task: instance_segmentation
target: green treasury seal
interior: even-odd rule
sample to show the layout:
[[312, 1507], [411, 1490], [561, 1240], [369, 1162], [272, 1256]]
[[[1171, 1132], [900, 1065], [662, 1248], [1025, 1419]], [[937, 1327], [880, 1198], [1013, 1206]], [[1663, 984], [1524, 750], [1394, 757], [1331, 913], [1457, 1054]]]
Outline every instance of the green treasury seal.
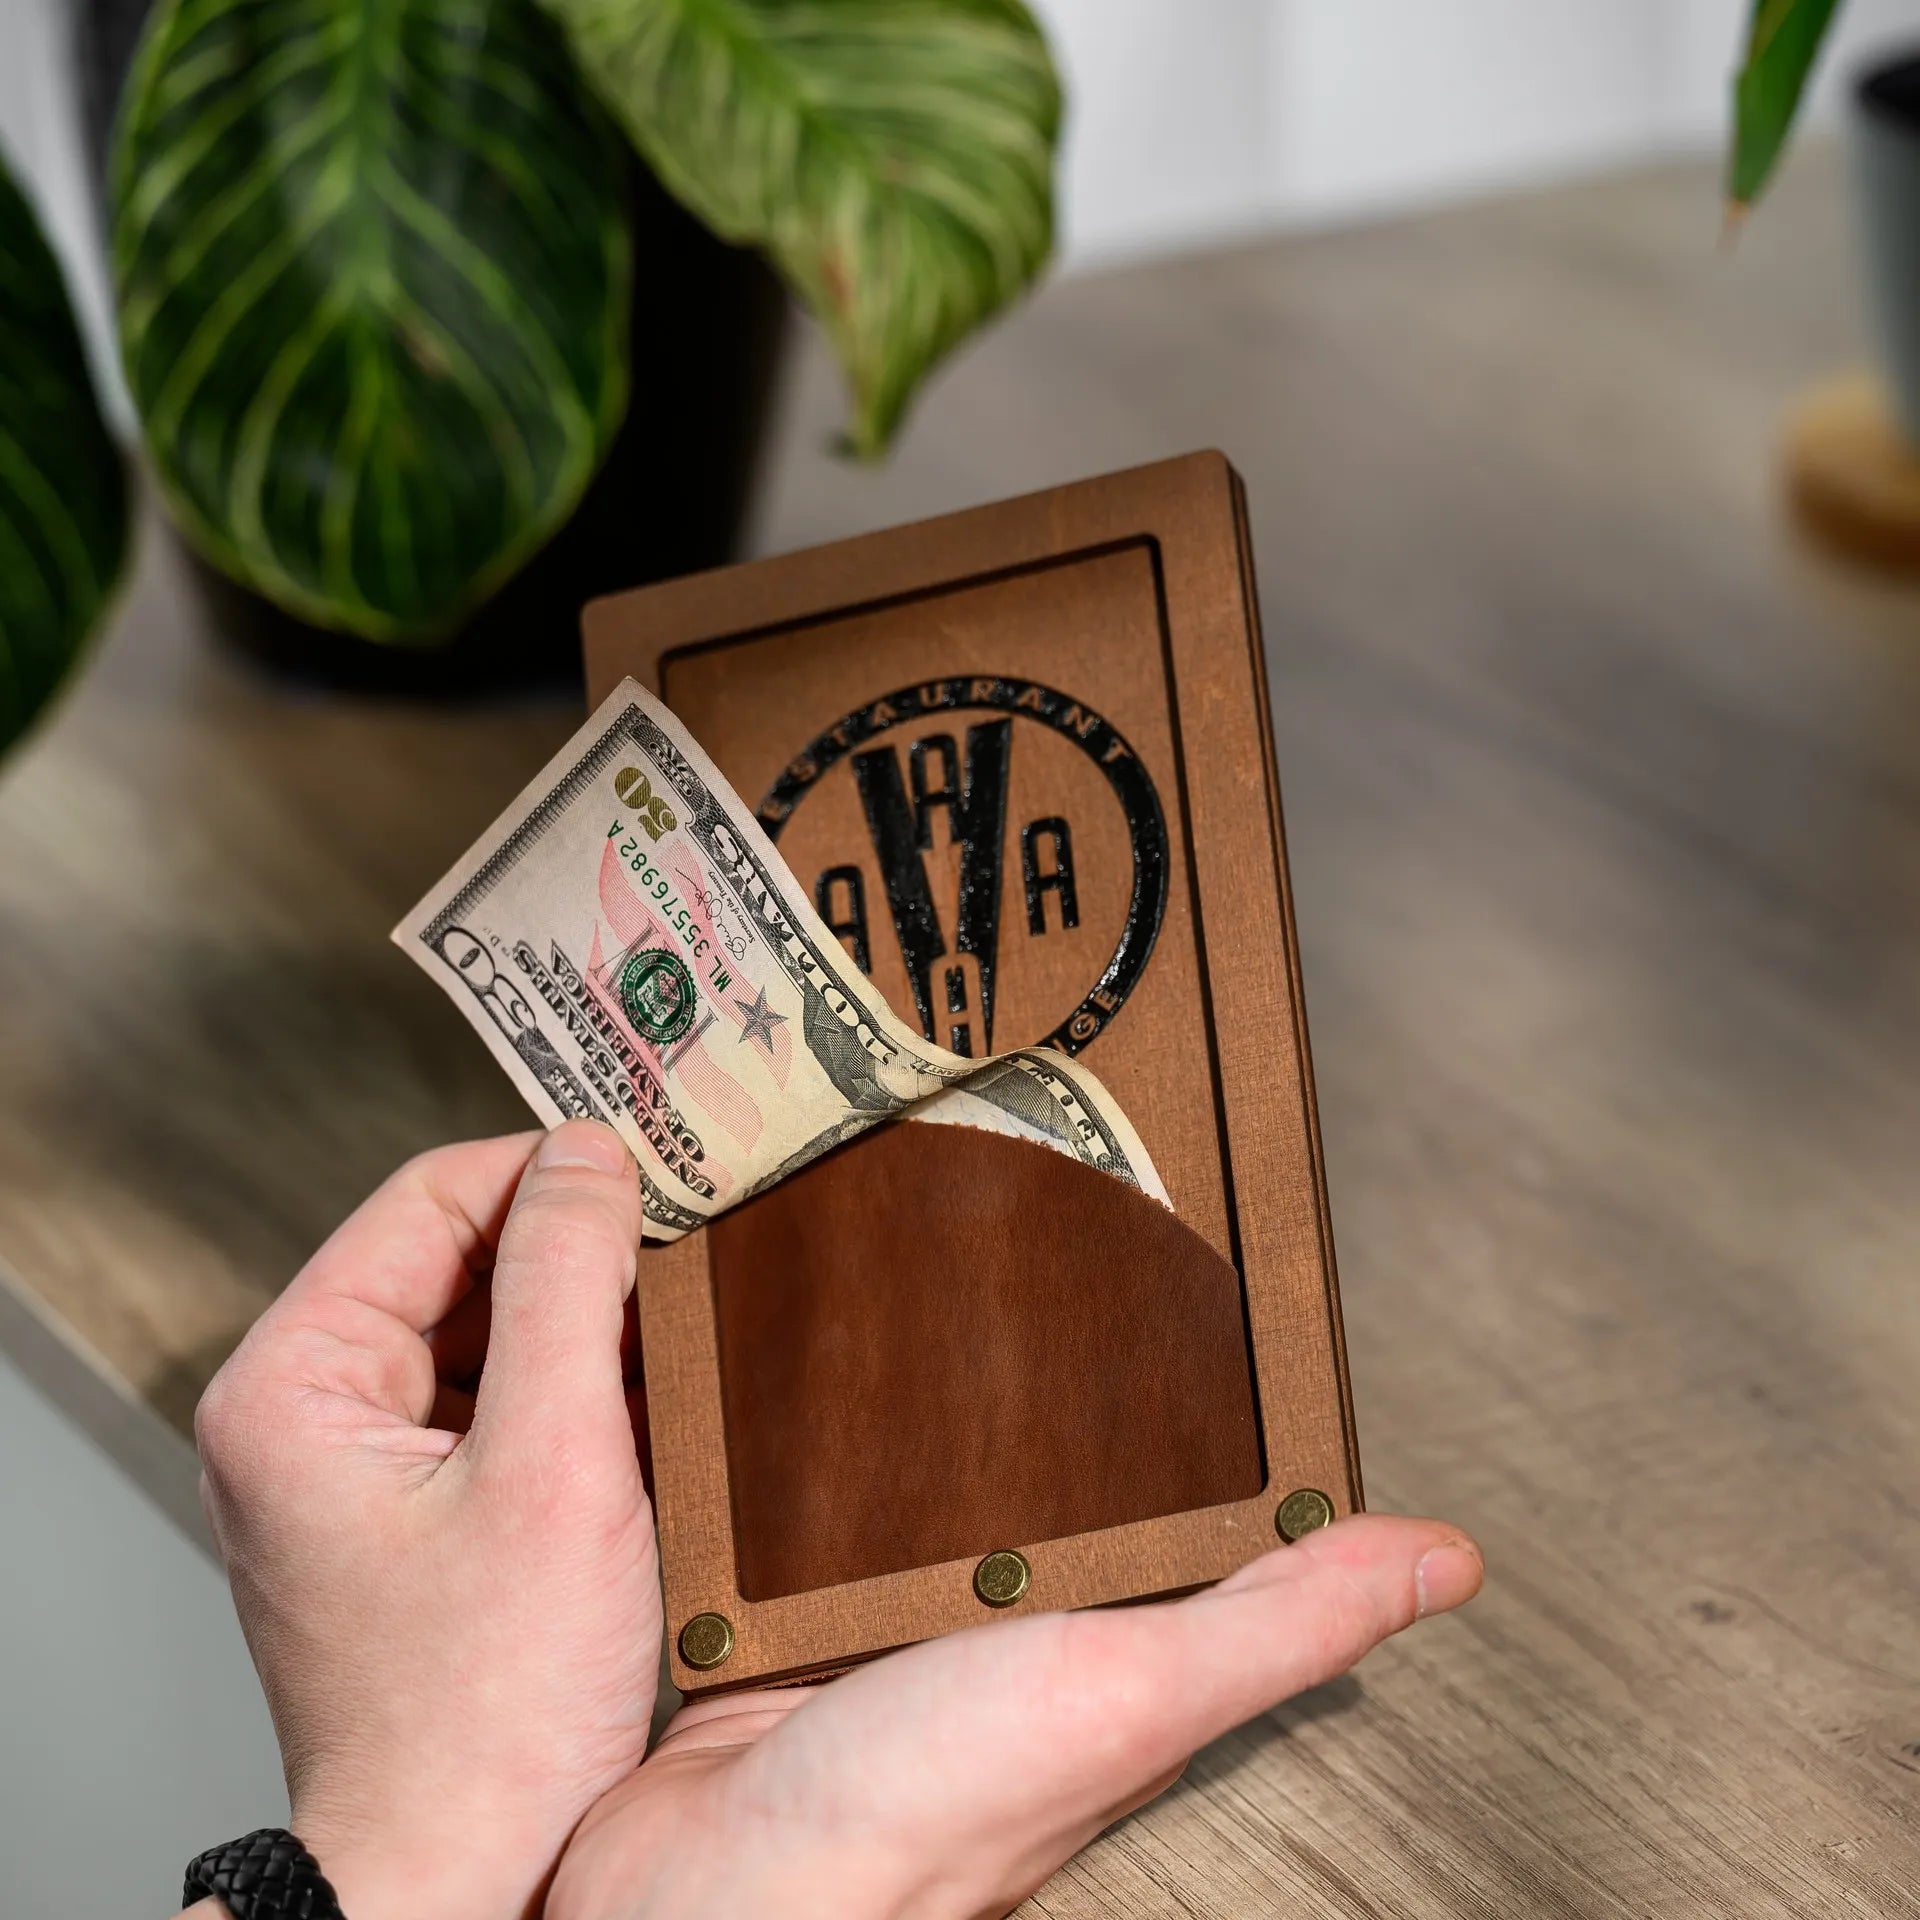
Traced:
[[622, 968], [617, 984], [620, 1002], [639, 1037], [664, 1047], [683, 1036], [692, 1025], [698, 1004], [691, 974], [684, 962], [667, 948], [650, 948], [631, 955]]

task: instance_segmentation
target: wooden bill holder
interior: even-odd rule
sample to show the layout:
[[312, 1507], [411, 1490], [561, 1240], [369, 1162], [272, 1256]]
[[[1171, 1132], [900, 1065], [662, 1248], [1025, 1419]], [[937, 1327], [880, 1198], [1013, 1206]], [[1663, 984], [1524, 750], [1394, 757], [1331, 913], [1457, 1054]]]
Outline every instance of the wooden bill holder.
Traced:
[[1362, 1503], [1242, 486], [1222, 456], [1199, 454], [964, 513], [600, 600], [584, 616], [590, 692], [597, 702], [625, 674], [657, 689], [751, 804], [843, 943], [902, 1015], [954, 1050], [982, 1054], [1048, 1041], [1085, 1057], [1146, 1139], [1178, 1215], [1061, 1155], [999, 1136], [907, 1123], [876, 1130], [642, 1265], [639, 1300], [674, 1680], [689, 1694], [820, 1676], [894, 1647], [1007, 1614], [1166, 1595], [1217, 1579], [1284, 1539]]

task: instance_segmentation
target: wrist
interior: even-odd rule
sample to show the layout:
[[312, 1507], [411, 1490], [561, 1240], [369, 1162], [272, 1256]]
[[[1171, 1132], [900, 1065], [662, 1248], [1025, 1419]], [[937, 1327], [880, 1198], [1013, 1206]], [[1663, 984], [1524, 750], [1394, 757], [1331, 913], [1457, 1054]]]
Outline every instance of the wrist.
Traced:
[[518, 1920], [537, 1907], [537, 1897], [547, 1877], [545, 1867], [505, 1842], [505, 1829], [488, 1824], [478, 1836], [409, 1824], [390, 1816], [374, 1824], [342, 1818], [328, 1810], [295, 1807], [291, 1827], [319, 1863], [336, 1894], [343, 1920]]

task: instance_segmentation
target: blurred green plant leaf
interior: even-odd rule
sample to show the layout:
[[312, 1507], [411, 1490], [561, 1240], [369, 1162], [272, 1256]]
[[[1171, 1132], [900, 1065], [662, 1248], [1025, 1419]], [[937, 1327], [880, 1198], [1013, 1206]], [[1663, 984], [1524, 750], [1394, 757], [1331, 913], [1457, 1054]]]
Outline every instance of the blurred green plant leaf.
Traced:
[[122, 456], [103, 422], [62, 274], [27, 201], [5, 166], [0, 162], [0, 750], [17, 739], [47, 702], [81, 652], [119, 575], [127, 545], [127, 489]]
[[1042, 34], [1020, 0], [545, 0], [567, 27], [579, 61], [666, 187], [725, 240], [761, 247], [828, 332], [853, 389], [852, 449], [866, 457], [882, 453], [917, 385], [942, 355], [1032, 282], [1052, 249], [1052, 163], [1060, 122], [1060, 87]]
[[427, 641], [444, 634], [532, 554], [571, 511], [605, 452], [625, 409], [630, 258], [618, 138], [578, 81], [561, 34], [532, 0], [161, 0], [150, 18], [123, 97], [113, 159], [113, 247], [125, 368], [159, 478], [185, 530], [221, 569], [305, 619], [387, 642]]
[[1734, 128], [1727, 187], [1729, 199], [1737, 207], [1745, 207], [1759, 197], [1780, 158], [1838, 0], [1753, 0], [1745, 54], [1734, 85]]

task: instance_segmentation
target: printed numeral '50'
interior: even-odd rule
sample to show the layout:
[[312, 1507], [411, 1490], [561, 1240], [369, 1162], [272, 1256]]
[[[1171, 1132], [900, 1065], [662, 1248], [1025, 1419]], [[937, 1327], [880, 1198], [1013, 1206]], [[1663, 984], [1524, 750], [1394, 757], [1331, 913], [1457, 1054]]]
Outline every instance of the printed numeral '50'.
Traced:
[[615, 789], [622, 801], [636, 810], [641, 828], [655, 841], [678, 826], [677, 817], [664, 797], [654, 794], [648, 777], [641, 769], [626, 766], [615, 776]]

